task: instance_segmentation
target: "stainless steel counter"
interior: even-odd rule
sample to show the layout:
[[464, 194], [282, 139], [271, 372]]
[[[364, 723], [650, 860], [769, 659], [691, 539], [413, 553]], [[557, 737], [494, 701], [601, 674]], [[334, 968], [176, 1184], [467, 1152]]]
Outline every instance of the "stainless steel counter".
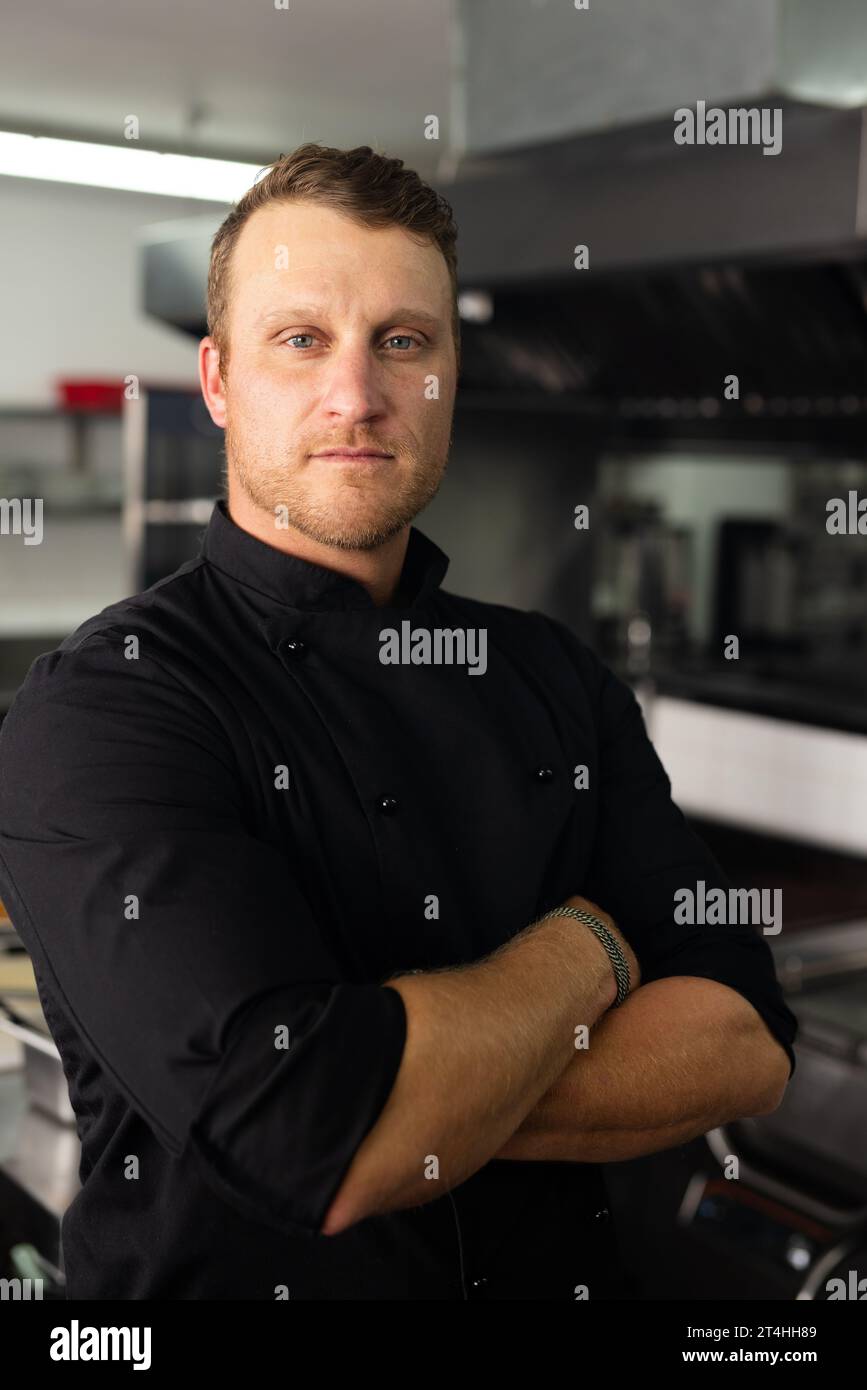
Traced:
[[5, 1248], [23, 1242], [34, 1244], [41, 1254], [53, 1263], [59, 1263], [60, 1218], [80, 1188], [78, 1172], [80, 1145], [75, 1127], [61, 1123], [30, 1107], [25, 1085], [22, 1047], [15, 1039], [0, 1035], [0, 1224]]

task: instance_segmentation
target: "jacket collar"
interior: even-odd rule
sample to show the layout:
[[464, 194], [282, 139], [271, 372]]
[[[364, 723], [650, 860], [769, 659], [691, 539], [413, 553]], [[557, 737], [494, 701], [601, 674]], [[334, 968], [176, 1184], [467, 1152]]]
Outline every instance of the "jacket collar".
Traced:
[[[215, 567], [293, 609], [318, 611], [359, 609], [370, 610], [376, 607], [367, 591], [359, 581], [308, 560], [287, 553], [266, 543], [238, 526], [229, 515], [225, 499], [220, 498], [215, 504], [201, 544], [200, 555]], [[399, 587], [391, 607], [416, 607], [438, 589], [450, 563], [447, 555], [415, 526], [411, 526]]]

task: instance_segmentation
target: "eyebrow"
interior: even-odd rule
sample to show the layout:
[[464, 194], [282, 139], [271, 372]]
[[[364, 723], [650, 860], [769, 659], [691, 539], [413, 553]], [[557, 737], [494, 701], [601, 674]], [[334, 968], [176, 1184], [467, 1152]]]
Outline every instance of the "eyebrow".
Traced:
[[[260, 317], [259, 321], [262, 327], [268, 327], [275, 323], [292, 319], [302, 320], [308, 316], [315, 318], [324, 313], [323, 306], [311, 304], [295, 304], [268, 311]], [[414, 321], [435, 329], [442, 326], [442, 318], [417, 306], [400, 306], [393, 310], [387, 318], [379, 325], [378, 329], [397, 322]]]

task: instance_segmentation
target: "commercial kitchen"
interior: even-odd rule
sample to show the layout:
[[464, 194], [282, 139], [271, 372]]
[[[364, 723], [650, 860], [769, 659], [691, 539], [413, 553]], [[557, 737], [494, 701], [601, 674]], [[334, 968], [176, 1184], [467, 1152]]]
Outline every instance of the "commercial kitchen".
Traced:
[[[363, 141], [403, 158], [450, 199], [458, 223], [462, 358], [448, 480], [419, 523], [450, 557], [450, 590], [559, 618], [634, 688], [678, 805], [737, 886], [767, 905], [763, 929], [798, 1029], [796, 1070], [777, 1111], [721, 1127], [685, 1145], [606, 1167], [605, 1178], [640, 1300], [823, 1300], [867, 1277], [867, 81], [867, 13], [854, 4], [690, 1], [689, 5], [529, 6], [518, 0], [375, 4], [375, 25], [347, 0], [295, 16], [291, 42], [264, 10], [238, 29], [236, 0], [209, 5], [209, 45], [197, 45], [195, 6], [154, 12], [147, 55], [184, 53], [184, 65], [155, 63], [145, 92], [130, 79], [136, 8], [126, 2], [72, 29], [13, 4], [0, 59], [0, 283], [5, 349], [0, 395], [0, 719], [36, 658], [109, 603], [152, 585], [194, 556], [222, 485], [223, 437], [206, 412], [195, 372], [212, 235], [255, 170], [307, 138], [347, 147]], [[45, 1299], [65, 1297], [60, 1220], [79, 1187], [77, 1123], [27, 955], [6, 912], [0, 919], [0, 1276], [42, 1280]], [[680, 115], [701, 105], [702, 139]], [[164, 166], [132, 167], [148, 151], [164, 156]], [[711, 109], [744, 117], [726, 120], [712, 137]]]

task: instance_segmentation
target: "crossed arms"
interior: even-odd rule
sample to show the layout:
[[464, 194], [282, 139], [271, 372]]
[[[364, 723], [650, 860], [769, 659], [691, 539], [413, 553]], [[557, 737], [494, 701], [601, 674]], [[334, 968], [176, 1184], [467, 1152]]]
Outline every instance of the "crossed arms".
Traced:
[[[729, 985], [696, 976], [674, 976], [641, 985], [637, 957], [619, 932], [635, 987], [618, 1009], [610, 1009], [616, 991], [610, 965], [594, 935], [563, 917], [530, 927], [484, 961], [462, 970], [396, 978], [388, 984], [400, 992], [407, 1012], [407, 1043], [397, 1080], [380, 1117], [359, 1148], [325, 1217], [322, 1234], [333, 1235], [371, 1214], [427, 1202], [468, 1177], [490, 1159], [611, 1161], [630, 1158], [680, 1144], [736, 1117], [769, 1113], [779, 1105], [791, 1072], [788, 1056], [753, 1006]], [[571, 905], [589, 907], [617, 933], [613, 920], [596, 905], [576, 896]], [[576, 1050], [576, 1028], [589, 1027], [589, 1048]], [[430, 1181], [430, 1158], [437, 1159], [439, 1180]]]

